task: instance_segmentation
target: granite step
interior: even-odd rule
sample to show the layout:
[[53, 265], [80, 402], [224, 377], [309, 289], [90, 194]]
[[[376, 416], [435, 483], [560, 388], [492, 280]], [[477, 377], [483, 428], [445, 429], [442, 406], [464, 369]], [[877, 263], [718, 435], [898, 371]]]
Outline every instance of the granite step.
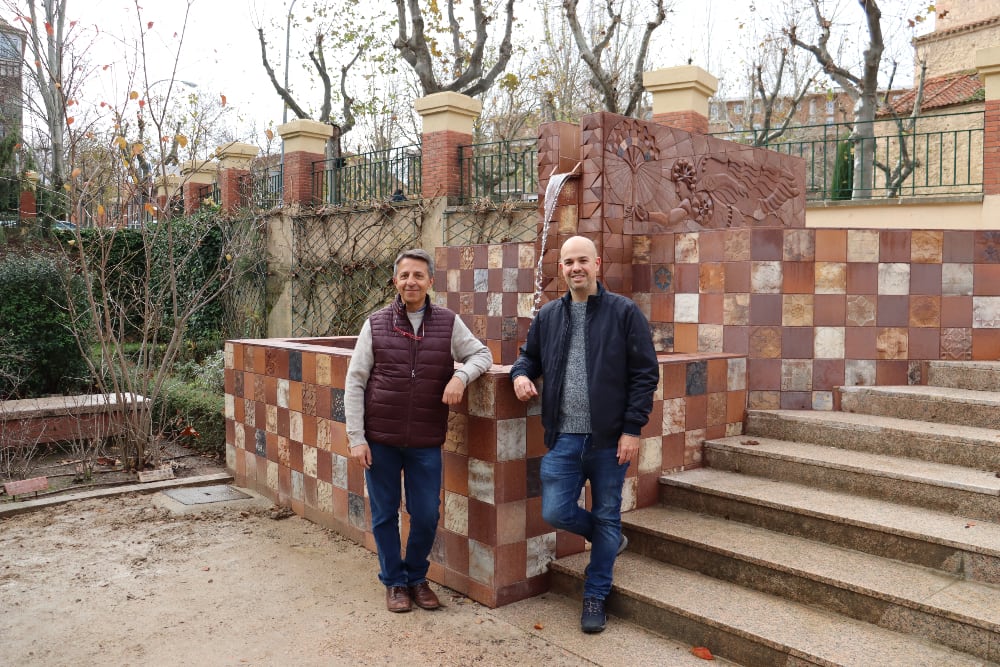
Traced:
[[966, 518], [945, 512], [926, 509], [848, 493], [707, 468], [661, 476], [661, 504], [721, 517], [771, 530], [936, 569], [975, 581], [1000, 585], [1000, 523]]
[[1000, 362], [980, 361], [929, 361], [927, 369], [927, 384], [934, 386], [983, 391], [1000, 392]]
[[705, 463], [715, 470], [725, 470], [845, 492], [952, 513], [975, 519], [992, 520], [1000, 515], [1000, 481], [995, 472], [945, 464], [841, 449], [832, 447], [752, 436], [733, 436], [704, 442]]
[[[626, 550], [616, 562], [614, 590], [608, 600], [608, 612], [613, 616], [690, 644], [709, 648], [713, 653], [748, 667], [770, 667], [789, 664], [806, 665], [877, 667], [941, 667], [983, 666], [983, 659], [948, 648], [915, 635], [903, 634], [808, 605], [792, 601], [663, 563]], [[585, 552], [551, 562], [552, 587], [555, 592], [579, 598], [589, 553]]]
[[747, 414], [747, 432], [762, 437], [795, 441], [888, 455], [899, 456], [989, 470], [1000, 471], [1000, 430], [987, 428], [942, 424], [851, 412], [787, 410], [750, 410]]
[[623, 528], [630, 537], [630, 552], [769, 594], [808, 604], [899, 632], [917, 634], [954, 649], [992, 661], [1000, 660], [1000, 586], [965, 580], [940, 571], [780, 533], [716, 517], [668, 507], [648, 507], [623, 515]]
[[910, 386], [847, 386], [839, 388], [841, 411], [887, 416], [920, 421], [973, 426], [1000, 430], [1000, 393], [948, 387], [914, 385]]

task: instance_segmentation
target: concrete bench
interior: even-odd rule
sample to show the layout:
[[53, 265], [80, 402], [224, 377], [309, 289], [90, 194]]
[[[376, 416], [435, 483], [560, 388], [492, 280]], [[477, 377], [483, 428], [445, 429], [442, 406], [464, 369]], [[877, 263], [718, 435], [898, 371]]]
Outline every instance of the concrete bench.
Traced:
[[141, 395], [126, 394], [121, 397], [111, 394], [87, 394], [85, 395], [59, 396], [31, 399], [0, 401], [0, 447], [49, 443], [53, 442], [90, 440], [120, 434], [123, 430], [125, 410], [149, 400]]

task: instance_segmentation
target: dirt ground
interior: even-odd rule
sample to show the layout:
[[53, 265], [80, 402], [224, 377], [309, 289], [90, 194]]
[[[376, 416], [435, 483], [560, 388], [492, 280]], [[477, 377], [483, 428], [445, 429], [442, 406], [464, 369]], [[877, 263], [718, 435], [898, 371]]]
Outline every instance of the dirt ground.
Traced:
[[119, 665], [412, 665], [705, 665], [683, 646], [612, 619], [603, 635], [583, 635], [579, 630], [578, 602], [550, 594], [492, 610], [435, 584], [445, 608], [394, 615], [385, 610], [375, 555], [332, 532], [295, 516], [285, 518], [264, 500], [249, 508], [209, 502], [188, 514], [177, 514], [162, 503], [162, 494], [128, 494], [59, 505], [0, 519], [0, 666]]

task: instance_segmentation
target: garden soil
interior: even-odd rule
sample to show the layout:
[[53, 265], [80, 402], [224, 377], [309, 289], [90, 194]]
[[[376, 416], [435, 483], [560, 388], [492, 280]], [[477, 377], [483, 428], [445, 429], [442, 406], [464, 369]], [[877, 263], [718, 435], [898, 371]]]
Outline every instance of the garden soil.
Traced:
[[[384, 589], [376, 579], [376, 555], [337, 534], [281, 510], [264, 501], [201, 504], [185, 514], [174, 511], [161, 492], [78, 500], [0, 519], [0, 666], [177, 665], [213, 666], [362, 665], [705, 665], [686, 647], [612, 618], [605, 633], [586, 636], [579, 631], [579, 602], [549, 594], [492, 610], [434, 583], [445, 607], [439, 610], [392, 614], [385, 610]], [[203, 460], [198, 472], [205, 473], [209, 466]]]

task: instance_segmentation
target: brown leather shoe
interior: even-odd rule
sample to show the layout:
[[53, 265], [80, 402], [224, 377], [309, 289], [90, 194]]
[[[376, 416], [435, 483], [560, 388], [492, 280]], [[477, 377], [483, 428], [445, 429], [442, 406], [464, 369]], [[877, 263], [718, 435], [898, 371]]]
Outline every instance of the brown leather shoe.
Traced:
[[408, 612], [412, 610], [411, 596], [406, 586], [388, 586], [386, 589], [386, 599], [387, 609], [392, 612]]
[[439, 599], [430, 587], [427, 581], [408, 588], [409, 596], [418, 607], [428, 610], [433, 610], [440, 607]]

